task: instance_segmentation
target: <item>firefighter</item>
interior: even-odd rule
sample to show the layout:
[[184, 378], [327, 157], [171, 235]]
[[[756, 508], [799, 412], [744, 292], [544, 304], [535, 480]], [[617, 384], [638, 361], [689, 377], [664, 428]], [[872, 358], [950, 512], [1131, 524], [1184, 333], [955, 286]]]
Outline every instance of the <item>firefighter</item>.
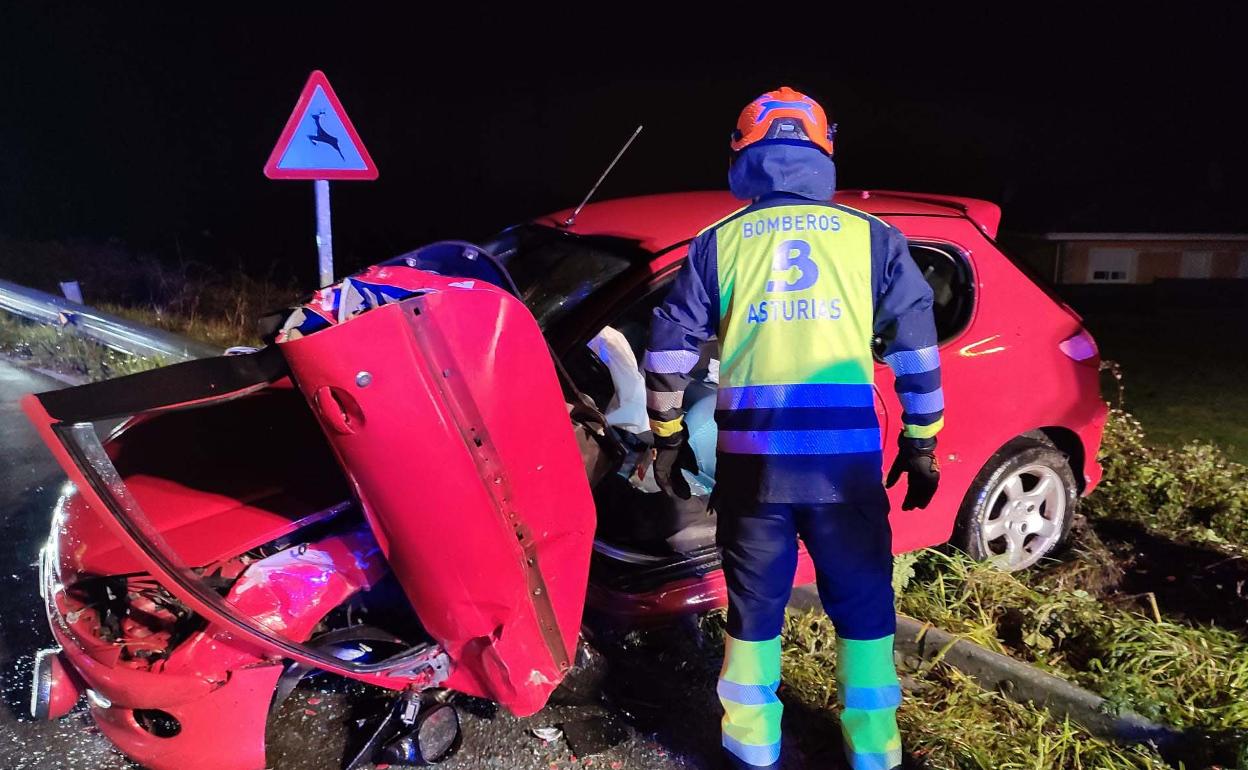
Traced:
[[729, 600], [724, 660], [717, 691], [723, 705], [722, 740], [730, 765], [741, 768], [778, 768], [781, 747], [780, 634], [795, 572], [800, 537], [815, 565], [820, 599], [837, 630], [837, 670], [844, 744], [854, 770], [886, 770], [900, 765], [901, 743], [895, 717], [901, 694], [893, 663], [895, 625], [890, 527], [882, 468], [882, 445], [873, 392], [873, 336], [883, 339], [883, 359], [892, 369], [902, 410], [898, 457], [888, 473], [888, 487], [908, 476], [903, 511], [927, 506], [940, 480], [934, 439], [944, 420], [931, 292], [898, 230], [871, 215], [831, 202], [835, 180], [833, 129], [818, 102], [787, 87], [761, 95], [743, 109], [731, 139], [730, 189], [748, 205], [700, 233], [689, 245], [688, 258], [664, 302], [655, 310], [644, 360], [649, 415], [655, 442], [654, 474], [662, 490], [678, 498], [689, 498], [683, 471], [693, 461], [683, 424], [682, 395], [705, 342], [719, 340], [717, 481], [713, 496]]

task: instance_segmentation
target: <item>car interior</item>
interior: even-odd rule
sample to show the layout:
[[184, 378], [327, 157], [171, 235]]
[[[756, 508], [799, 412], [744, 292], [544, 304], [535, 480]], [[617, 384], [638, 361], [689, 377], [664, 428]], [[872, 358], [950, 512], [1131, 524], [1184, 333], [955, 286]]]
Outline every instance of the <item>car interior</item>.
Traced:
[[[685, 472], [694, 496], [688, 501], [673, 500], [662, 494], [645, 472], [641, 459], [647, 448], [637, 426], [637, 410], [644, 410], [644, 382], [639, 365], [645, 348], [652, 312], [666, 295], [670, 278], [624, 307], [588, 345], [577, 347], [564, 361], [571, 377], [607, 416], [608, 426], [631, 451], [595, 484], [594, 493], [599, 516], [596, 550], [601, 558], [633, 565], [649, 565], [656, 578], [682, 563], [713, 567], [718, 563], [714, 546], [715, 519], [709, 496], [714, 483], [716, 435], [714, 411], [718, 374], [718, 342], [712, 339], [704, 348], [685, 395], [686, 422], [698, 467], [697, 473]], [[921, 241], [910, 243], [911, 254], [933, 291], [933, 307], [939, 340], [943, 343], [960, 333], [969, 323], [974, 303], [974, 283], [968, 260], [949, 244]], [[639, 578], [635, 568], [627, 572], [630, 584]], [[630, 414], [626, 426], [612, 416]], [[624, 404], [621, 400], [642, 399], [641, 404]], [[603, 338], [610, 338], [614, 344], [606, 346]]]

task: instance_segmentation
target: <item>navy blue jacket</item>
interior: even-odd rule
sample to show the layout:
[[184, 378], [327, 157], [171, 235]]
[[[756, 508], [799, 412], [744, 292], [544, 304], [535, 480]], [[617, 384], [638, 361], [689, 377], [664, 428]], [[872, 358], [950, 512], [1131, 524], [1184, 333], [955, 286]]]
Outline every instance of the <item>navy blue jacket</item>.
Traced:
[[[645, 361], [649, 414], [657, 437], [679, 431], [683, 393], [704, 343], [717, 336], [721, 322], [716, 229], [761, 210], [819, 202], [833, 214], [870, 221], [872, 328], [884, 341], [884, 360], [894, 371], [906, 435], [931, 437], [942, 427], [944, 406], [930, 288], [909, 253], [903, 233], [875, 217], [830, 202], [836, 182], [833, 161], [816, 148], [779, 144], [752, 146], [741, 153], [729, 172], [730, 186], [735, 196], [753, 201], [748, 207], [701, 233], [690, 245], [688, 258], [663, 303], [655, 309]], [[833, 417], [875, 427], [874, 439], [857, 430], [855, 445], [799, 450], [726, 451], [721, 441], [716, 473], [718, 494], [744, 495], [763, 502], [842, 502], [883, 503], [882, 455], [872, 395], [868, 391], [851, 404], [838, 404], [835, 416], [799, 403], [736, 404], [733, 415], [717, 410], [717, 422], [787, 425]], [[771, 260], [770, 253], [737, 256]]]

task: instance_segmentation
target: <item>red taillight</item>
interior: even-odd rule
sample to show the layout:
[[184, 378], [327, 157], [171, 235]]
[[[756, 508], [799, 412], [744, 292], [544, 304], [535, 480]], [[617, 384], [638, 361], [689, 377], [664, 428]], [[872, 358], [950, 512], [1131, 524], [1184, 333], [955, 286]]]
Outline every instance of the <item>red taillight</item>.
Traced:
[[1074, 361], [1094, 364], [1098, 363], [1099, 353], [1096, 343], [1090, 334], [1084, 329], [1080, 329], [1079, 332], [1059, 343], [1059, 348], [1063, 353]]

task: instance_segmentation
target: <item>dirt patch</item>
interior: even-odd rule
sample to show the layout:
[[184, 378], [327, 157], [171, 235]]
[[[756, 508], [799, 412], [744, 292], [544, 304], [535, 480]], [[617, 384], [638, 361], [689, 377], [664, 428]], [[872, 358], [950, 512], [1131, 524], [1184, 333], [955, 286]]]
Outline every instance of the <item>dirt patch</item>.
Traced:
[[1098, 598], [1114, 595], [1120, 591], [1124, 573], [1119, 557], [1102, 539], [1085, 517], [1077, 516], [1072, 528], [1069, 545], [1057, 563], [1043, 568], [1039, 575], [1038, 582], [1051, 589], [1061, 591], [1083, 590]]
[[1096, 530], [1122, 569], [1121, 581], [1111, 598], [1139, 600], [1151, 613], [1151, 597], [1155, 598], [1158, 612], [1164, 616], [1198, 624], [1212, 623], [1248, 636], [1248, 559], [1196, 545], [1172, 541], [1150, 533], [1138, 525], [1127, 522], [1103, 520], [1096, 522]]

